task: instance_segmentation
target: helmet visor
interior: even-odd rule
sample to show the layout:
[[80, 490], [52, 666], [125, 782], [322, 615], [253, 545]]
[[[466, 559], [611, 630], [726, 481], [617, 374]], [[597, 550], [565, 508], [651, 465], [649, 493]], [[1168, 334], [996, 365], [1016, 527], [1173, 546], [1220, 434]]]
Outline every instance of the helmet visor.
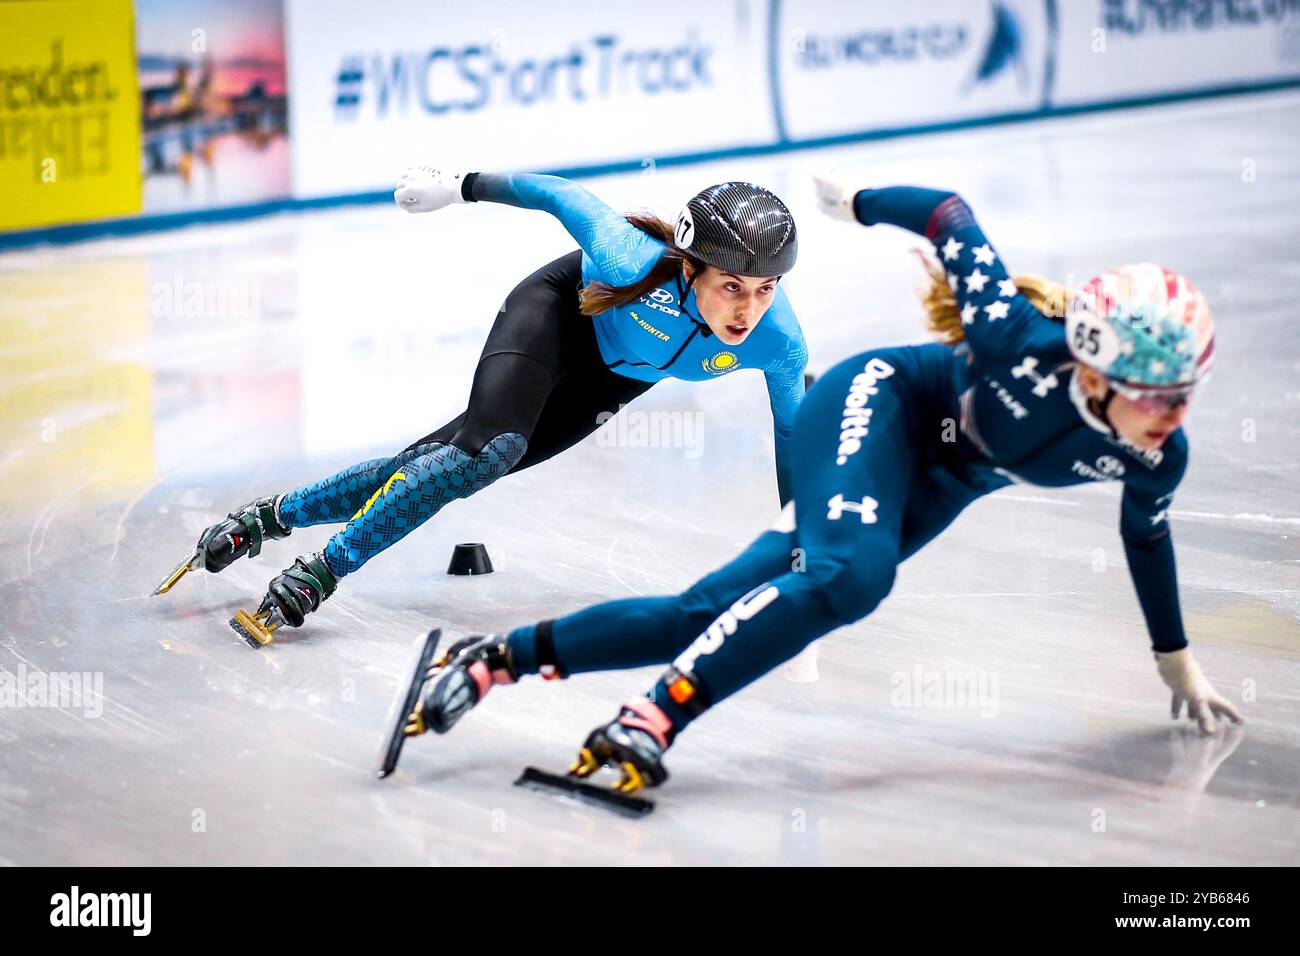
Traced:
[[1163, 414], [1189, 404], [1198, 384], [1157, 387], [1144, 387], [1111, 380], [1111, 388], [1146, 412], [1153, 414]]

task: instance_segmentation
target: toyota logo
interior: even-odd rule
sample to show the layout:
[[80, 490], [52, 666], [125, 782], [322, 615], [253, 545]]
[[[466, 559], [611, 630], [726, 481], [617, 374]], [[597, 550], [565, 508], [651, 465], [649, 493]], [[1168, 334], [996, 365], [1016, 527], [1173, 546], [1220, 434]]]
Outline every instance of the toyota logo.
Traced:
[[1096, 461], [1096, 466], [1099, 471], [1104, 474], [1113, 477], [1118, 477], [1123, 475], [1125, 471], [1124, 465], [1116, 458], [1111, 456], [1102, 456]]

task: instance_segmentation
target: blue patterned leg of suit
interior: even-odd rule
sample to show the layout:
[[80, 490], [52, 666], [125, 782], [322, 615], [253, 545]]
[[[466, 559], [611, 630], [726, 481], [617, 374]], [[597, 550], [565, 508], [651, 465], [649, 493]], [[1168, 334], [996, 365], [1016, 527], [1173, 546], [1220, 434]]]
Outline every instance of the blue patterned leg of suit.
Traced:
[[341, 523], [350, 520], [398, 469], [416, 457], [433, 452], [442, 443], [428, 443], [405, 451], [395, 456], [370, 460], [356, 464], [328, 478], [295, 489], [282, 498], [279, 507], [279, 517], [287, 527], [294, 528], [331, 523]]
[[430, 518], [450, 501], [470, 496], [507, 473], [518, 463], [527, 449], [527, 440], [519, 433], [507, 433], [493, 438], [476, 454], [472, 455], [451, 444], [433, 444], [426, 453], [416, 454], [403, 462], [377, 487], [344, 529], [332, 537], [324, 549], [325, 561], [336, 575], [343, 576], [356, 570], [372, 557], [390, 546]]

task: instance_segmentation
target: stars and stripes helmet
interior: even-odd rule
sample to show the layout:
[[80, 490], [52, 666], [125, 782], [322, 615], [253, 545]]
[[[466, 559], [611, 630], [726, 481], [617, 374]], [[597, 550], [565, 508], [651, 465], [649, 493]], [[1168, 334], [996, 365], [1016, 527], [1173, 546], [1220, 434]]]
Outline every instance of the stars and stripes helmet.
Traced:
[[1203, 297], [1185, 277], [1150, 263], [1124, 265], [1095, 277], [1076, 290], [1066, 314], [1066, 335], [1073, 358], [1105, 375], [1123, 395], [1186, 395], [1209, 374], [1214, 358], [1214, 326], [1209, 307]]
[[779, 198], [767, 189], [747, 182], [727, 182], [708, 187], [690, 200], [679, 215], [674, 232], [674, 243], [692, 257], [725, 272], [752, 277], [782, 276], [793, 268], [797, 254], [797, 234], [792, 213]]

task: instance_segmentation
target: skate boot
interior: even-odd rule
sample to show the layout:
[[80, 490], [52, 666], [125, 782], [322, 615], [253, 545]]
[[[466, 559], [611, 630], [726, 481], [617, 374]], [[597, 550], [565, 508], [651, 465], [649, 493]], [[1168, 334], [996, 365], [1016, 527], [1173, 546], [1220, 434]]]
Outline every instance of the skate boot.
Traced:
[[281, 496], [277, 495], [256, 499], [231, 512], [226, 519], [211, 526], [202, 533], [195, 548], [155, 590], [154, 595], [166, 593], [188, 572], [201, 567], [210, 572], [219, 572], [244, 555], [254, 557], [259, 554], [264, 540], [286, 538], [292, 531], [280, 523], [277, 509]]
[[316, 610], [337, 589], [337, 579], [326, 563], [320, 552], [299, 556], [290, 568], [285, 569], [270, 582], [267, 592], [254, 615], [240, 609], [229, 625], [255, 649], [271, 642], [273, 631], [284, 625], [300, 627], [308, 614]]
[[483, 699], [494, 684], [508, 684], [517, 681], [505, 639], [501, 635], [476, 636], [465, 638], [451, 645], [427, 672], [425, 689], [408, 717], [404, 732], [408, 736], [415, 736], [430, 731], [440, 734], [448, 732], [456, 722]]
[[[614, 720], [591, 731], [576, 760], [563, 775], [528, 766], [515, 782], [516, 786], [579, 802], [633, 818], [643, 817], [653, 811], [655, 803], [637, 792], [664, 783], [669, 775], [662, 761], [663, 753], [671, 743], [673, 731], [670, 719], [655, 702], [644, 697], [635, 697], [626, 702]], [[604, 767], [614, 768], [621, 774], [612, 787], [599, 786], [587, 780]]]
[[634, 697], [626, 702], [614, 720], [592, 731], [583, 746], [577, 759], [568, 770], [569, 775], [580, 778], [590, 777], [603, 767], [615, 768], [622, 774], [612, 788], [623, 794], [631, 794], [646, 787], [658, 786], [668, 779], [668, 772], [661, 760], [670, 742], [671, 722], [657, 704], [644, 697]]

